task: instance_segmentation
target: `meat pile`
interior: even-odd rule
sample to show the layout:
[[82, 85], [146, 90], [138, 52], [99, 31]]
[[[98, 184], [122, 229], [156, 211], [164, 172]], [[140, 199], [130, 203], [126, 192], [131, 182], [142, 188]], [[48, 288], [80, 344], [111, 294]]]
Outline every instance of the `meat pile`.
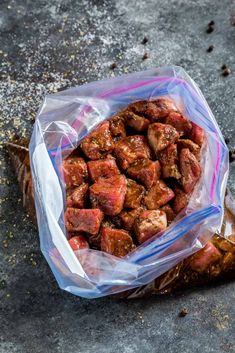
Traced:
[[138, 101], [133, 103], [113, 117], [100, 125], [84, 139], [78, 148], [64, 161], [62, 166], [67, 195], [67, 206], [65, 214], [65, 225], [69, 235], [69, 242], [73, 250], [88, 248], [98, 249], [119, 257], [125, 256], [137, 246], [164, 230], [174, 219], [176, 215], [186, 207], [192, 192], [201, 175], [200, 152], [204, 139], [204, 131], [181, 114], [172, 100], [164, 97], [148, 101]]

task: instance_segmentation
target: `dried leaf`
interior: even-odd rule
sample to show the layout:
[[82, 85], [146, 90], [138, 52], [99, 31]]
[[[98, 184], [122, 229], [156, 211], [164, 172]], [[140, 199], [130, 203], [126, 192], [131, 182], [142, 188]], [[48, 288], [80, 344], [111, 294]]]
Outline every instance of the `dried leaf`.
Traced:
[[34, 202], [34, 198], [32, 182], [29, 159], [29, 148], [28, 150], [29, 141], [25, 139], [16, 139], [7, 143], [7, 147], [12, 163], [14, 169], [18, 180], [19, 185], [23, 195], [23, 205], [26, 209], [30, 216], [34, 224], [36, 224], [36, 215]]

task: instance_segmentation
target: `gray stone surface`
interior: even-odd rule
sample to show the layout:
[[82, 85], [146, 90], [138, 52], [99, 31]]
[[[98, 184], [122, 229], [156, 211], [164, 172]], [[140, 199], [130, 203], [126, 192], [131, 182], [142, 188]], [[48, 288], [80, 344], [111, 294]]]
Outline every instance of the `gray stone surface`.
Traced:
[[[235, 10], [235, 1], [186, 0], [170, 1], [102, 0], [98, 1], [52, 0], [1, 0], [0, 11], [0, 151], [1, 155], [0, 166], [1, 227], [0, 240], [0, 353], [62, 353], [87, 352], [106, 353], [121, 352], [125, 353], [198, 352], [235, 352], [235, 283], [229, 283], [207, 288], [201, 288], [168, 297], [155, 297], [147, 300], [129, 301], [118, 301], [108, 298], [91, 301], [75, 297], [59, 289], [40, 251], [36, 229], [31, 225], [22, 207], [21, 196], [3, 144], [15, 133], [29, 137], [36, 112], [44, 95], [67, 87], [102, 78], [171, 63], [183, 66], [200, 86], [214, 113], [225, 137], [230, 139], [229, 148], [235, 148], [235, 107], [234, 103], [235, 93], [235, 27], [231, 25]], [[222, 78], [220, 66], [225, 63], [231, 68], [232, 74]], [[206, 33], [207, 22], [215, 20], [215, 30], [210, 34]], [[190, 313], [184, 318], [179, 318], [178, 314], [184, 306]], [[146, 45], [140, 44], [145, 35], [150, 39]], [[229, 184], [234, 185], [234, 165]], [[143, 62], [142, 57], [146, 51], [151, 57]], [[212, 43], [215, 48], [210, 54], [206, 50]], [[114, 62], [118, 65], [114, 71], [110, 70], [110, 65]]]

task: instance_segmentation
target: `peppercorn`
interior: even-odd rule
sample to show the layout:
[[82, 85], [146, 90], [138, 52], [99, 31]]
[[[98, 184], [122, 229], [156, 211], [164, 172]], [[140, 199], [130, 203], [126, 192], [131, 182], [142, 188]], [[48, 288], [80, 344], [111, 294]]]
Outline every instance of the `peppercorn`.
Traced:
[[188, 310], [185, 308], [184, 308], [180, 311], [179, 316], [180, 317], [184, 317], [188, 314]]
[[141, 43], [141, 44], [145, 45], [148, 41], [148, 38], [146, 37], [144, 37]]
[[207, 50], [208, 53], [213, 51], [214, 47], [214, 45], [210, 45]]
[[142, 60], [145, 60], [149, 58], [149, 54], [148, 53], [144, 53], [143, 58], [142, 56]]
[[110, 66], [110, 69], [115, 70], [113, 69], [117, 68], [117, 64], [116, 63], [112, 63]]
[[228, 76], [231, 72], [232, 71], [228, 68], [227, 68], [223, 70], [222, 74], [224, 77]]

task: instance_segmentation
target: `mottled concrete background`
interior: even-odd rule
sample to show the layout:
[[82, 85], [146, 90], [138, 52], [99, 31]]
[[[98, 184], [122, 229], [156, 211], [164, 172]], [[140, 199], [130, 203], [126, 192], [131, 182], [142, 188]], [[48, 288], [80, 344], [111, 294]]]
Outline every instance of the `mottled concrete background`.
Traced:
[[[127, 0], [94, 1], [76, 0], [18, 0], [12, 1], [0, 0], [0, 159], [0, 205], [1, 209], [0, 258], [0, 353], [93, 353], [122, 353], [235, 352], [235, 283], [229, 283], [214, 287], [193, 290], [173, 297], [157, 297], [147, 300], [120, 302], [107, 298], [89, 301], [75, 297], [58, 289], [52, 274], [40, 252], [36, 230], [31, 224], [22, 207], [21, 196], [3, 144], [15, 133], [30, 136], [36, 112], [45, 94], [98, 79], [172, 63], [183, 66], [199, 85], [210, 105], [226, 138], [230, 140], [229, 147], [235, 149], [235, 62], [234, 58], [235, 48], [235, 2], [231, 0], [183, 0], [149, 1]], [[230, 76], [222, 77], [221, 64], [227, 64], [231, 71]], [[215, 23], [214, 30], [211, 34], [206, 33], [207, 25], [212, 19]], [[184, 306], [189, 312], [185, 318], [179, 318], [178, 314]], [[231, 164], [230, 186], [234, 181], [234, 168]], [[145, 45], [140, 43], [146, 35], [149, 40]], [[214, 44], [214, 50], [208, 54], [207, 48]], [[149, 59], [141, 60], [145, 52], [149, 54]], [[117, 69], [110, 69], [111, 63], [116, 63]]]

